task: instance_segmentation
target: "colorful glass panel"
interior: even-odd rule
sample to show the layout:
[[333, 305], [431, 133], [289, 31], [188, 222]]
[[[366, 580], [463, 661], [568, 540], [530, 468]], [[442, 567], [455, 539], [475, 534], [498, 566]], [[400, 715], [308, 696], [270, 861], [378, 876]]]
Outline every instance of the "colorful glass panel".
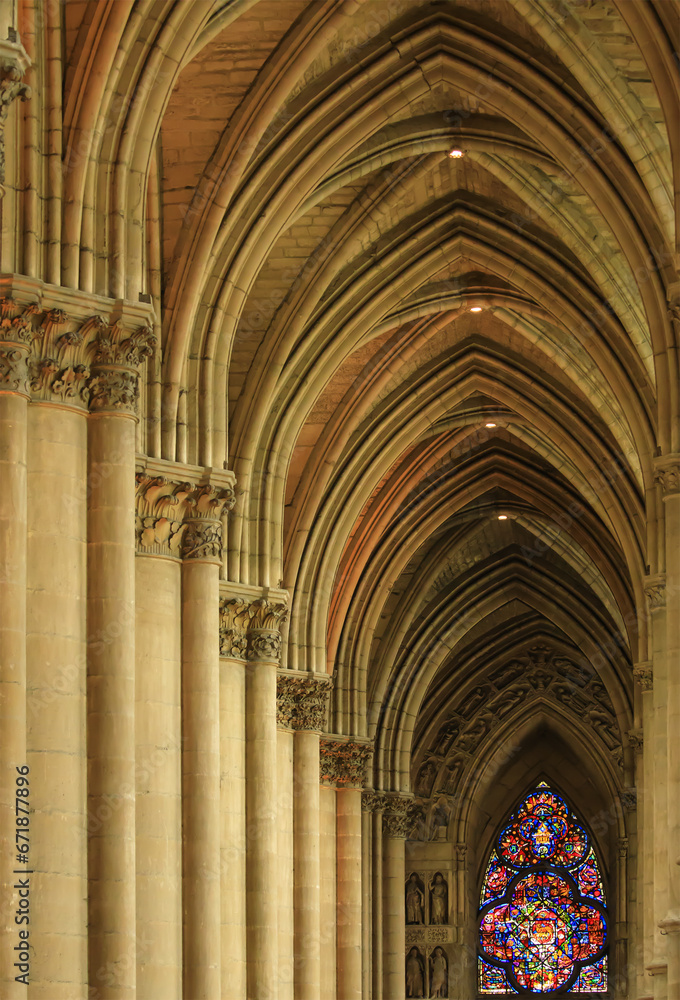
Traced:
[[482, 891], [482, 904], [489, 900], [501, 896], [505, 891], [514, 873], [509, 870], [506, 866], [502, 864], [495, 850], [490, 859], [487, 869]]
[[596, 857], [586, 832], [562, 798], [543, 784], [527, 796], [499, 836], [497, 849], [490, 854], [481, 894], [478, 982], [479, 993], [535, 995], [561, 991], [601, 995], [607, 991], [607, 926], [604, 888]]

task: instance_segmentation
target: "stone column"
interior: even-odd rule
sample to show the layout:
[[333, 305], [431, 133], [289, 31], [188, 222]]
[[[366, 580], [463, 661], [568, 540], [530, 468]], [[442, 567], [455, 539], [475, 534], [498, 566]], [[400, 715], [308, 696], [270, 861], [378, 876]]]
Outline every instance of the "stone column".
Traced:
[[372, 905], [372, 883], [373, 879], [372, 866], [372, 817], [367, 796], [371, 793], [363, 793], [362, 798], [362, 868], [361, 872], [362, 892], [362, 997], [370, 998], [372, 989], [371, 982], [372, 971], [371, 964], [371, 934], [373, 922]]
[[284, 605], [261, 599], [251, 603], [247, 637], [246, 718], [246, 771], [247, 861], [246, 894], [248, 961], [248, 998], [254, 1000], [278, 1000], [278, 977], [277, 898], [278, 876], [277, 841], [277, 728], [276, 679], [281, 650], [280, 627], [285, 620], [286, 610]]
[[137, 940], [137, 993], [138, 997], [161, 995], [168, 1000], [180, 1000], [182, 993], [182, 790], [181, 687], [181, 543], [185, 500], [191, 486], [146, 471], [137, 473], [136, 548], [136, 794]]
[[649, 992], [646, 981], [646, 967], [653, 959], [655, 929], [653, 923], [654, 901], [654, 848], [653, 833], [654, 811], [653, 806], [654, 762], [652, 749], [654, 745], [653, 734], [653, 673], [651, 661], [635, 665], [634, 677], [641, 690], [641, 715], [642, 729], [633, 735], [629, 733], [629, 742], [636, 757], [636, 783], [639, 793], [637, 834], [638, 854], [637, 932], [639, 945], [642, 949], [642, 961], [638, 962], [637, 981], [638, 995], [642, 997]]
[[680, 738], [680, 602], [680, 454], [660, 458], [656, 465], [655, 479], [662, 485], [665, 518], [666, 574], [666, 707], [668, 760], [667, 765], [667, 808], [668, 812], [667, 843], [668, 912], [658, 924], [667, 936], [667, 989], [669, 998], [680, 997]]
[[367, 771], [373, 751], [372, 744], [353, 740], [324, 737], [321, 743], [320, 776], [323, 782], [334, 784], [336, 788], [337, 873], [337, 1000], [360, 1000], [362, 991], [362, 887], [361, 876], [362, 854], [361, 831], [361, 791], [366, 781]]
[[382, 793], [367, 793], [364, 797], [366, 805], [372, 812], [372, 839], [371, 843], [372, 861], [372, 907], [373, 911], [372, 936], [372, 999], [377, 1000], [382, 997], [383, 983], [383, 914], [384, 910], [383, 889], [383, 823], [385, 799]]
[[89, 983], [98, 990], [101, 1000], [120, 1000], [135, 996], [136, 968], [135, 837], [135, 648], [134, 643], [135, 555], [134, 517], [135, 491], [135, 429], [139, 379], [138, 366], [156, 342], [149, 329], [142, 328], [124, 340], [119, 325], [99, 330], [89, 385], [91, 411], [88, 423], [88, 730], [89, 881]]
[[16, 99], [27, 100], [31, 94], [31, 88], [22, 81], [25, 71], [30, 65], [30, 60], [22, 45], [17, 41], [12, 41], [7, 37], [5, 28], [0, 41], [0, 200], [5, 194], [5, 129], [9, 108]]
[[327, 785], [320, 785], [320, 846], [321, 868], [320, 917], [321, 939], [321, 983], [320, 996], [328, 1000], [336, 1000], [337, 994], [337, 882], [336, 878], [337, 852], [335, 788]]
[[222, 512], [232, 508], [234, 501], [233, 490], [202, 484], [189, 494], [187, 501], [189, 509], [182, 541], [182, 676], [183, 744], [182, 763], [183, 791], [184, 995], [195, 1000], [214, 1000], [221, 992], [220, 821], [220, 752], [219, 719], [220, 710], [219, 575], [222, 562]]
[[221, 905], [222, 921], [221, 972], [223, 997], [245, 998], [247, 987], [246, 964], [246, 773], [246, 623], [249, 617], [249, 604], [243, 600], [227, 598], [220, 601], [220, 741], [221, 775]]
[[385, 810], [383, 816], [383, 915], [384, 927], [383, 948], [384, 956], [383, 979], [383, 1000], [403, 1000], [405, 975], [405, 842], [411, 826], [409, 811], [412, 799], [392, 794], [386, 796]]
[[315, 1000], [320, 994], [321, 970], [320, 881], [319, 736], [325, 725], [331, 678], [325, 675], [313, 676], [281, 671], [277, 680], [278, 724], [294, 731], [293, 778], [294, 888], [294, 989], [295, 1000]]
[[653, 978], [654, 1000], [669, 1000], [666, 987], [667, 977], [666, 947], [667, 937], [660, 932], [659, 923], [668, 913], [667, 774], [668, 744], [667, 733], [666, 679], [665, 576], [646, 577], [645, 590], [650, 610], [654, 682], [652, 693], [652, 713], [653, 723], [650, 734], [650, 749], [653, 759], [653, 788], [652, 792], [653, 812], [651, 831], [653, 842], [653, 911], [650, 915], [654, 937], [653, 944], [653, 956], [646, 969]]
[[13, 967], [17, 928], [14, 922], [14, 914], [18, 901], [18, 890], [11, 889], [15, 882], [13, 870], [24, 866], [16, 861], [16, 835], [17, 825], [15, 807], [17, 768], [26, 766], [26, 591], [27, 465], [28, 356], [32, 333], [29, 318], [9, 299], [0, 299], [0, 306], [0, 497], [0, 682], [0, 868], [5, 896], [1, 904], [2, 932], [0, 939], [0, 994], [8, 999], [26, 996], [26, 987], [15, 982], [17, 971]]

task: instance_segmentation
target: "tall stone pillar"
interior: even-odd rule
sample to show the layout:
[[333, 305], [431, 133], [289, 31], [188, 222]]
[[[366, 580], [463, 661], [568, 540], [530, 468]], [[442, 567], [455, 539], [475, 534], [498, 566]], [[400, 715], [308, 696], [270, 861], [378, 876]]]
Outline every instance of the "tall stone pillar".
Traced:
[[246, 998], [247, 986], [246, 911], [246, 632], [250, 605], [245, 600], [228, 597], [220, 600], [220, 745], [221, 767], [221, 862], [220, 866], [222, 930], [221, 965], [222, 997]]
[[361, 796], [373, 750], [372, 744], [353, 740], [324, 737], [321, 744], [320, 777], [323, 782], [336, 785], [337, 872], [337, 1000], [360, 1000], [362, 991], [362, 885]]
[[135, 838], [135, 631], [134, 626], [135, 562], [134, 508], [135, 500], [135, 440], [136, 406], [139, 393], [139, 365], [152, 351], [155, 339], [147, 327], [125, 337], [118, 325], [99, 329], [89, 382], [88, 461], [88, 684], [89, 925], [89, 975], [102, 1000], [118, 1000], [135, 997], [136, 967]]
[[634, 735], [629, 734], [629, 742], [635, 754], [636, 766], [636, 786], [638, 790], [638, 818], [637, 834], [638, 856], [637, 928], [640, 959], [636, 962], [637, 976], [637, 994], [642, 997], [649, 993], [646, 968], [653, 960], [655, 927], [653, 922], [654, 902], [654, 849], [653, 826], [654, 819], [653, 796], [654, 775], [653, 740], [654, 713], [653, 702], [653, 672], [651, 660], [636, 664], [634, 671], [635, 680], [641, 691], [641, 715], [642, 729]]
[[234, 490], [201, 483], [187, 498], [188, 510], [182, 542], [182, 705], [183, 739], [182, 767], [183, 783], [184, 995], [195, 1000], [214, 1000], [221, 992], [220, 954], [221, 950], [220, 865], [220, 750], [219, 575], [222, 562], [222, 513], [234, 505]]
[[155, 463], [156, 467], [137, 472], [136, 545], [136, 798], [137, 933], [137, 992], [139, 997], [161, 995], [168, 1000], [179, 1000], [182, 996], [182, 786], [181, 693], [181, 545], [186, 498], [193, 486], [169, 478], [176, 472], [169, 463]]
[[667, 803], [668, 783], [667, 774], [668, 752], [666, 691], [667, 684], [666, 637], [666, 596], [665, 575], [646, 577], [645, 591], [649, 606], [651, 621], [652, 655], [654, 682], [652, 692], [652, 723], [649, 741], [653, 760], [653, 780], [652, 787], [653, 815], [651, 827], [653, 842], [653, 911], [650, 915], [653, 932], [653, 956], [645, 970], [653, 979], [653, 990], [654, 1000], [670, 1000], [667, 990], [667, 959], [666, 954], [667, 936], [661, 933], [659, 924], [668, 913], [668, 882]]
[[251, 603], [247, 635], [246, 720], [246, 790], [247, 846], [246, 899], [248, 962], [248, 1000], [278, 1000], [278, 978], [277, 897], [278, 875], [277, 844], [277, 726], [276, 679], [281, 650], [280, 626], [285, 622], [286, 610], [285, 605], [260, 599]]
[[666, 577], [666, 698], [668, 746], [667, 777], [667, 808], [668, 812], [667, 845], [668, 911], [658, 924], [667, 937], [667, 986], [669, 998], [680, 997], [680, 740], [677, 736], [680, 732], [680, 454], [658, 459], [655, 477], [662, 487], [665, 516]]
[[392, 794], [386, 796], [385, 810], [383, 816], [383, 925], [384, 929], [383, 948], [384, 955], [383, 978], [383, 1000], [403, 1000], [404, 994], [405, 959], [405, 844], [412, 822], [409, 817], [412, 799]]
[[372, 903], [373, 917], [371, 930], [372, 980], [372, 999], [377, 1000], [382, 996], [383, 982], [383, 824], [385, 797], [381, 793], [371, 792], [363, 796], [364, 806], [372, 812], [372, 838], [371, 843], [372, 865]]
[[315, 676], [281, 671], [277, 680], [277, 704], [279, 725], [293, 731], [293, 782], [294, 884], [294, 1000], [313, 1000], [321, 994], [320, 867], [319, 737], [326, 721], [328, 696], [332, 681], [327, 675]]
[[9, 999], [26, 996], [26, 987], [15, 982], [14, 955], [13, 948], [16, 943], [14, 913], [18, 903], [18, 890], [10, 888], [15, 884], [13, 869], [23, 867], [16, 860], [17, 815], [15, 811], [17, 768], [26, 766], [26, 593], [27, 457], [28, 355], [32, 336], [30, 320], [12, 300], [0, 299], [0, 482], [0, 608], [0, 771], [0, 869], [6, 898], [1, 902], [2, 932], [0, 936], [0, 994]]
[[362, 851], [362, 869], [361, 873], [362, 891], [362, 996], [369, 999], [372, 991], [371, 980], [372, 973], [371, 952], [371, 936], [373, 920], [372, 905], [372, 816], [367, 798], [370, 793], [362, 793], [362, 831], [361, 835]]

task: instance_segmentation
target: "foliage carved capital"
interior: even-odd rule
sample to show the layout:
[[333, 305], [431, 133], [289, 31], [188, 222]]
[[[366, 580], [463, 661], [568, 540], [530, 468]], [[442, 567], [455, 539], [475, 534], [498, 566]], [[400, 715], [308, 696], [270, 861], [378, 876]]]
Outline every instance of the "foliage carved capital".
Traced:
[[328, 738], [322, 738], [320, 742], [320, 780], [322, 784], [346, 787], [363, 788], [366, 784], [368, 769], [372, 759], [373, 747], [372, 743]]
[[665, 500], [670, 496], [680, 494], [680, 455], [668, 455], [656, 460], [654, 470], [654, 481], [661, 486]]
[[287, 607], [283, 603], [261, 599], [250, 601], [240, 597], [225, 598], [220, 601], [220, 656], [251, 661], [265, 661], [279, 663], [282, 643], [281, 629], [287, 620]]
[[660, 575], [646, 577], [644, 587], [644, 591], [651, 611], [665, 608], [666, 604], [666, 584], [665, 575], [659, 574]]
[[313, 676], [292, 672], [277, 675], [277, 722], [280, 727], [296, 730], [308, 730], [321, 732], [325, 729], [329, 697], [333, 683], [330, 675], [319, 675]]

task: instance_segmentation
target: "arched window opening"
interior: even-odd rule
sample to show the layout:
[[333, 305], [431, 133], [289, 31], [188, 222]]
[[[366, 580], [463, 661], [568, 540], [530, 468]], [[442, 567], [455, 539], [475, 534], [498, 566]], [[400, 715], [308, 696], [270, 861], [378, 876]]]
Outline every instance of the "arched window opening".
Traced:
[[608, 922], [604, 886], [597, 858], [587, 832], [564, 801], [546, 782], [540, 782], [523, 800], [497, 838], [487, 866], [480, 897], [479, 924], [478, 988], [481, 995], [602, 995], [607, 993], [607, 952]]

